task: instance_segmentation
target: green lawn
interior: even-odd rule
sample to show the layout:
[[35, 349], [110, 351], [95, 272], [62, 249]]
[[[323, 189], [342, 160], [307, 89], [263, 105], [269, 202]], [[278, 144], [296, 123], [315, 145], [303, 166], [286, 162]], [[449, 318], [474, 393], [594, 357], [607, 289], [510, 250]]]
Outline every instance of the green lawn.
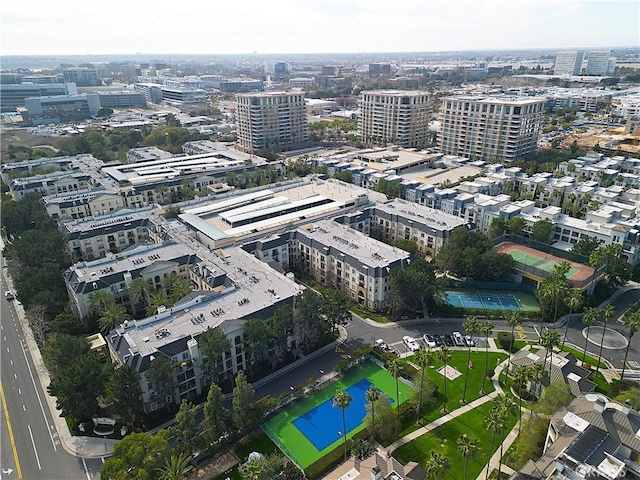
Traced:
[[[324, 402], [333, 398], [337, 389], [345, 389], [365, 378], [395, 401], [396, 399], [395, 379], [384, 370], [372, 363], [367, 363], [350, 372], [344, 377], [319, 391], [295, 404], [263, 423], [262, 428], [277, 445], [299, 466], [304, 469], [337, 447], [341, 447], [343, 439], [339, 438], [322, 451], [318, 451], [315, 447], [293, 423], [293, 421]], [[412, 389], [403, 382], [399, 382], [401, 396], [398, 403], [403, 403], [412, 393]], [[351, 438], [365, 427], [364, 423], [347, 433], [347, 438]], [[394, 402], [393, 406], [397, 408], [398, 402]]]
[[[453, 411], [461, 406], [460, 402], [464, 386], [467, 363], [467, 351], [461, 350], [451, 351], [452, 356], [450, 364], [460, 371], [462, 375], [453, 380], [447, 380], [447, 411]], [[466, 395], [466, 399], [468, 403], [482, 396], [481, 391], [485, 360], [485, 350], [473, 348], [471, 352], [471, 360], [473, 367], [470, 371]], [[429, 369], [427, 376], [435, 382], [438, 387], [438, 395], [437, 402], [429, 408], [424, 409], [421, 420], [426, 424], [442, 416], [441, 412], [444, 390], [444, 376], [437, 371], [443, 364], [436, 359], [433, 368]], [[507, 359], [507, 353], [489, 352], [488, 369], [495, 369], [497, 361], [499, 363]], [[407, 424], [401, 434], [403, 436], [419, 428], [413, 421]], [[485, 382], [485, 393], [490, 393], [494, 391], [493, 383], [488, 378]]]
[[[393, 456], [404, 464], [410, 461], [417, 461], [424, 467], [426, 461], [432, 451], [440, 453], [449, 459], [450, 469], [443, 478], [451, 480], [462, 480], [464, 470], [464, 460], [458, 451], [456, 441], [459, 436], [464, 433], [479, 439], [479, 450], [475, 458], [469, 460], [468, 471], [468, 479], [476, 479], [486, 464], [488, 458], [492, 432], [488, 431], [484, 421], [494, 402], [487, 402], [479, 407], [454, 419], [430, 432], [402, 446], [393, 452]], [[517, 413], [513, 413], [510, 418], [504, 436], [513, 428], [517, 420]], [[493, 453], [499, 448], [500, 440], [499, 435], [495, 437]]]

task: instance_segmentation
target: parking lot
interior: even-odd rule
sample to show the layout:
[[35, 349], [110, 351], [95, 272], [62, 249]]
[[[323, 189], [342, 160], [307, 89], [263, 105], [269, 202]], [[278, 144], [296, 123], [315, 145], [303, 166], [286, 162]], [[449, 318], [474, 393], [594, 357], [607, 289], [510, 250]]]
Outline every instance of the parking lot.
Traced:
[[452, 333], [436, 334], [426, 333], [419, 337], [404, 336], [402, 341], [388, 342], [383, 338], [375, 339], [374, 346], [380, 350], [393, 353], [399, 356], [406, 356], [414, 353], [421, 348], [426, 348], [437, 349], [444, 345], [453, 348], [467, 349], [470, 345], [473, 348], [485, 348], [485, 341], [484, 337], [471, 337], [459, 332], [450, 332]]

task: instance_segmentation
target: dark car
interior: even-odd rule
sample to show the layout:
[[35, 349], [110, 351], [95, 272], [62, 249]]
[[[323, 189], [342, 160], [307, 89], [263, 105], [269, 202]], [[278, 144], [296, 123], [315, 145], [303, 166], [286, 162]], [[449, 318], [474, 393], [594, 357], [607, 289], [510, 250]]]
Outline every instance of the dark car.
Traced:
[[454, 346], [454, 341], [452, 336], [448, 334], [445, 334], [444, 337], [444, 341], [445, 345], [450, 346]]
[[444, 341], [442, 337], [438, 334], [436, 334], [432, 336], [437, 346], [439, 347], [443, 345], [444, 345]]

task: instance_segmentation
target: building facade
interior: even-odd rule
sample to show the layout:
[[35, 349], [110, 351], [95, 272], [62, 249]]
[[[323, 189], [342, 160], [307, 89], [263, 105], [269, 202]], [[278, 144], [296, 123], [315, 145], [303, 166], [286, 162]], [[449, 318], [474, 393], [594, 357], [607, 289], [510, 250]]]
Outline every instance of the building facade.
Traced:
[[236, 112], [238, 127], [238, 142], [241, 149], [248, 152], [292, 150], [305, 144], [309, 138], [309, 132], [304, 93], [268, 92], [240, 94], [236, 96]]
[[512, 160], [537, 151], [539, 135], [545, 108], [545, 99], [533, 97], [503, 97], [461, 96], [459, 97], [444, 97], [440, 114], [441, 127], [438, 137], [438, 145], [444, 153], [465, 156], [475, 160], [487, 161], [494, 158]]
[[361, 91], [359, 102], [361, 112], [358, 124], [363, 141], [367, 143], [392, 143], [405, 148], [423, 147], [428, 142], [429, 136], [428, 126], [430, 107], [430, 98], [428, 92], [391, 90]]
[[558, 51], [556, 57], [554, 67], [554, 75], [580, 76], [581, 72], [584, 55], [584, 53], [579, 51]]
[[585, 72], [587, 76], [604, 76], [612, 74], [615, 67], [615, 61], [611, 58], [609, 50], [596, 50], [588, 52], [587, 61]]

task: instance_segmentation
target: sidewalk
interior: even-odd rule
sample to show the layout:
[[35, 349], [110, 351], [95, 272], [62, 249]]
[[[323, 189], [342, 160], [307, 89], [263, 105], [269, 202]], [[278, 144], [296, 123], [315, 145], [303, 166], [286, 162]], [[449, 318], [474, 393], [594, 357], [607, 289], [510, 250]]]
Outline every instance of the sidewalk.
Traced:
[[[502, 444], [502, 449], [503, 455], [506, 453], [516, 439], [519, 433], [520, 425], [516, 424], [506, 437]], [[492, 471], [497, 469], [498, 467], [500, 455], [500, 446], [499, 444], [496, 451], [489, 461], [489, 474], [490, 476]], [[517, 472], [503, 463], [501, 467], [501, 472], [512, 475]], [[476, 480], [487, 480], [486, 472], [486, 464]]]
[[[88, 458], [107, 456], [112, 454], [116, 440], [98, 438], [94, 437], [80, 437], [72, 436], [65, 419], [61, 415], [61, 411], [56, 408], [56, 398], [49, 395], [47, 388], [50, 383], [49, 373], [45, 365], [28, 323], [23, 306], [19, 301], [15, 300], [13, 304], [24, 335], [25, 339], [34, 367], [37, 378], [44, 393], [43, 397], [49, 409], [61, 445], [70, 455]], [[7, 270], [3, 268], [3, 275], [8, 289], [15, 291], [13, 281]]]

